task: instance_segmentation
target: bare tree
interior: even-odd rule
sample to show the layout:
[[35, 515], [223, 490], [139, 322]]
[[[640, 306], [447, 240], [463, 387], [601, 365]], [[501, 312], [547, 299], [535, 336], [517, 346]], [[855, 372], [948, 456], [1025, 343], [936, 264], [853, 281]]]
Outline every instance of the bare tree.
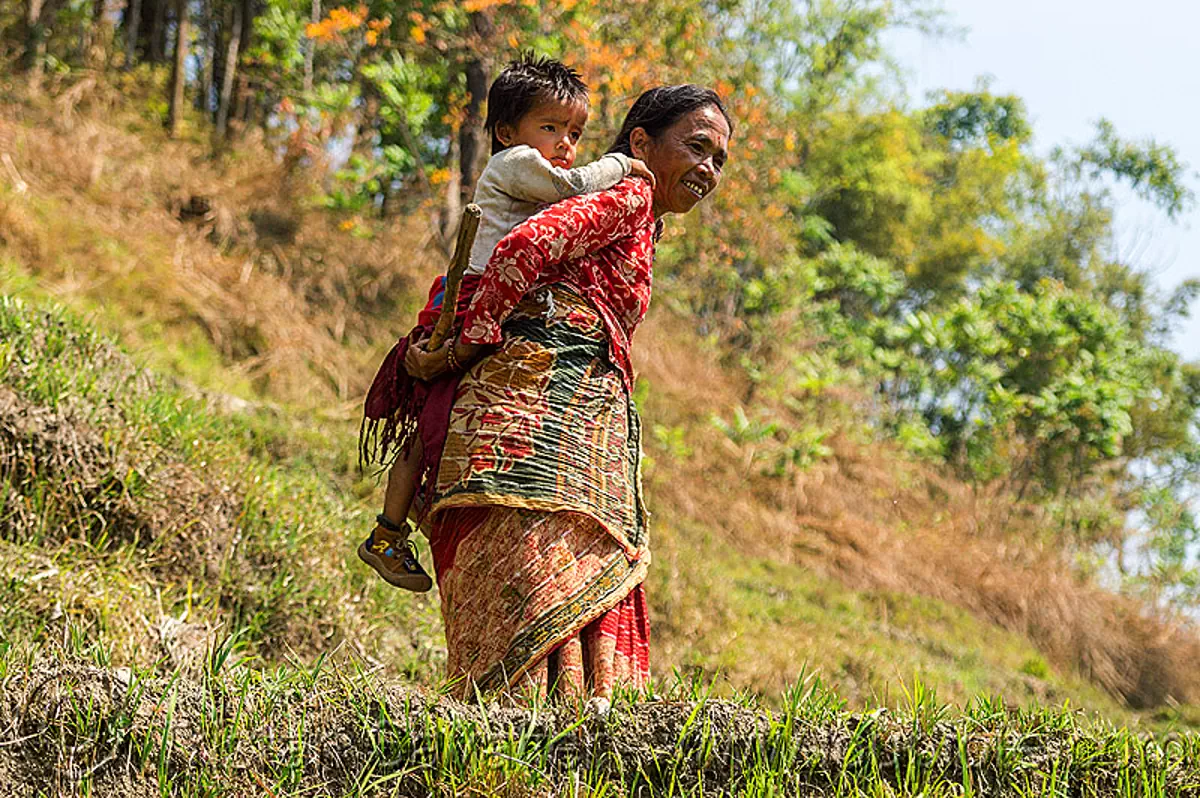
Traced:
[[491, 51], [491, 43], [495, 30], [492, 20], [486, 13], [477, 11], [470, 14], [470, 28], [467, 40], [467, 56], [463, 66], [467, 85], [466, 115], [459, 132], [459, 147], [460, 169], [459, 179], [460, 207], [465, 206], [472, 198], [484, 147], [482, 108], [487, 92], [488, 67], [483, 54]]
[[39, 89], [43, 74], [47, 42], [47, 21], [55, 14], [54, 0], [26, 0], [24, 19], [24, 50], [22, 65], [27, 72], [30, 87], [34, 90]]
[[214, 66], [217, 50], [216, 22], [213, 10], [213, 0], [202, 0], [198, 28], [201, 33], [198, 39], [200, 50], [200, 71], [199, 78], [200, 86], [194, 101], [195, 109], [207, 115], [210, 109], [214, 79]]
[[221, 86], [218, 104], [215, 133], [217, 143], [223, 142], [227, 138], [229, 121], [233, 98], [233, 90], [244, 21], [243, 16], [243, 6], [240, 0], [234, 0], [231, 11], [232, 17], [223, 65]]
[[[305, 52], [303, 90], [306, 94], [312, 90], [314, 62], [316, 46], [316, 39], [314, 38], [308, 40]], [[312, 0], [311, 11], [311, 22], [315, 24], [319, 23], [321, 19], [321, 4], [320, 0]]]
[[152, 63], [161, 63], [166, 58], [166, 32], [168, 4], [171, 0], [153, 0], [153, 13], [149, 37], [149, 47], [144, 57]]
[[128, 0], [125, 17], [123, 22], [125, 33], [125, 56], [124, 69], [129, 70], [135, 65], [137, 48], [141, 23], [142, 0]]
[[177, 22], [175, 47], [168, 114], [168, 133], [173, 139], [179, 135], [185, 100], [184, 93], [186, 79], [186, 60], [189, 49], [189, 23], [187, 7], [187, 0], [175, 0]]

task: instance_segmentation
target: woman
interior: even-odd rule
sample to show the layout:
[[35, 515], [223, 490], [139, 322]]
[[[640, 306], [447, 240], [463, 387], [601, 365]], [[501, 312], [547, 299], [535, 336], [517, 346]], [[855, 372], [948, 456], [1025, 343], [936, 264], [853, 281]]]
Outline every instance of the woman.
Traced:
[[405, 365], [414, 376], [428, 380], [446, 371], [466, 369], [458, 388], [427, 519], [445, 622], [451, 678], [461, 677], [458, 694], [516, 686], [609, 698], [616, 682], [642, 688], [648, 681], [648, 619], [642, 583], [650, 560], [639, 478], [640, 428], [630, 395], [634, 378], [629, 358], [630, 339], [649, 306], [654, 243], [662, 215], [687, 212], [718, 186], [733, 125], [715, 92], [687, 84], [651, 89], [635, 102], [611, 150], [642, 159], [655, 175], [655, 185], [629, 178], [610, 190], [558, 202], [516, 228], [497, 245], [457, 338], [436, 352], [410, 348]]

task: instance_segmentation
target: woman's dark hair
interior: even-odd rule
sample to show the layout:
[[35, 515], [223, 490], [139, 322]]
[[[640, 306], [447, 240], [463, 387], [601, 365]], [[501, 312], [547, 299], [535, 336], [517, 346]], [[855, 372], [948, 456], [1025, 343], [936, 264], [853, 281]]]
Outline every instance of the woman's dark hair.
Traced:
[[657, 138], [664, 131], [685, 115], [699, 108], [712, 105], [717, 108], [724, 117], [732, 135], [734, 123], [719, 97], [713, 90], [693, 84], [682, 84], [657, 87], [644, 92], [635, 102], [627, 114], [621, 130], [608, 151], [633, 156], [629, 137], [634, 129], [641, 127], [653, 138]]
[[488, 94], [485, 130], [491, 135], [493, 155], [507, 148], [496, 136], [497, 126], [502, 123], [514, 125], [539, 102], [556, 101], [571, 104], [588, 102], [588, 89], [577, 71], [556, 60], [545, 57], [537, 58], [532, 51], [526, 51], [509, 63], [492, 84]]

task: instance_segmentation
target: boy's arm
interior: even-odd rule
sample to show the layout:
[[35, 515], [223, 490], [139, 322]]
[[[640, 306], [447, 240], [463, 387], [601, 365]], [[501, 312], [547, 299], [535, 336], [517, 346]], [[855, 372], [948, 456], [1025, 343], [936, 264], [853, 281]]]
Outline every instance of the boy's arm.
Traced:
[[555, 167], [534, 148], [526, 146], [517, 146], [506, 152], [498, 167], [501, 191], [515, 198], [529, 202], [548, 203], [613, 187], [630, 173], [630, 161], [628, 157], [619, 153], [610, 153], [585, 166], [571, 169]]

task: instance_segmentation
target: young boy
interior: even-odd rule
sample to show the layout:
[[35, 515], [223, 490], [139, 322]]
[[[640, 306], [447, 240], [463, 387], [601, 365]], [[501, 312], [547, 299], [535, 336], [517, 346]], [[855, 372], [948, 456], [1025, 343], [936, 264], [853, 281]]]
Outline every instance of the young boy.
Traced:
[[[489, 90], [485, 128], [492, 137], [492, 155], [478, 181], [473, 201], [483, 210], [456, 311], [464, 313], [495, 245], [509, 232], [548, 203], [612, 187], [631, 174], [653, 181], [653, 176], [644, 163], [621, 154], [609, 154], [582, 168], [572, 168], [588, 116], [588, 90], [576, 71], [557, 61], [526, 53], [503, 70]], [[372, 533], [358, 548], [358, 556], [391, 585], [419, 592], [430, 590], [433, 581], [417, 561], [406, 521], [415, 495], [434, 479], [458, 375], [447, 376], [428, 385], [409, 378], [402, 365], [407, 346], [427, 335], [441, 306], [445, 277], [438, 277], [431, 289], [429, 302], [418, 318], [418, 326], [396, 345], [381, 368], [367, 397], [361, 453], [377, 455], [380, 462], [396, 458], [389, 471], [384, 508]]]

